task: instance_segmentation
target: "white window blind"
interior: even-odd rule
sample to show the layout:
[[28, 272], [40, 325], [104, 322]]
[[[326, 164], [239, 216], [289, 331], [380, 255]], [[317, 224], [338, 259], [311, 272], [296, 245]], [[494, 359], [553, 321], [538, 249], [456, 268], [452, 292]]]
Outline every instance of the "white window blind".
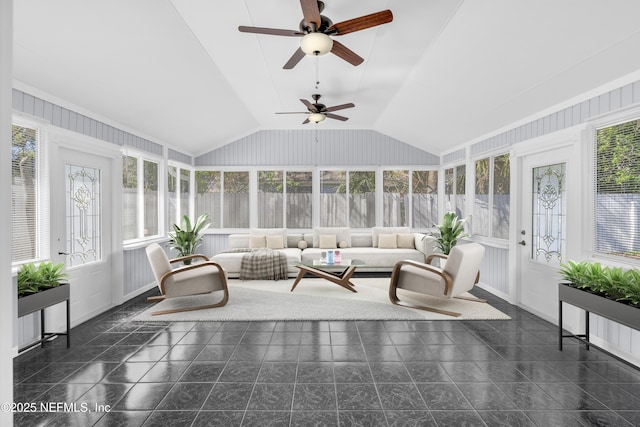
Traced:
[[595, 137], [595, 170], [594, 219], [595, 251], [599, 253], [630, 258], [640, 259], [640, 118], [622, 123], [597, 129]]
[[45, 144], [42, 141], [40, 130], [34, 126], [25, 126], [13, 124], [12, 130], [12, 262], [19, 263], [35, 261], [48, 258], [49, 254], [49, 225], [48, 174]]

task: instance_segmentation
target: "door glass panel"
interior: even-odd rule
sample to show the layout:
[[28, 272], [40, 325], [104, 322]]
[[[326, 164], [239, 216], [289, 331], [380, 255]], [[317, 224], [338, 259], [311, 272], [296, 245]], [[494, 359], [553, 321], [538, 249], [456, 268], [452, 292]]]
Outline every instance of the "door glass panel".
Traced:
[[562, 163], [533, 168], [533, 172], [532, 247], [532, 260], [547, 264], [558, 265], [565, 259], [566, 199], [565, 188], [566, 164]]
[[66, 199], [67, 249], [68, 253], [66, 261], [67, 266], [75, 266], [101, 260], [101, 216], [100, 169], [67, 164], [65, 169], [66, 179]]

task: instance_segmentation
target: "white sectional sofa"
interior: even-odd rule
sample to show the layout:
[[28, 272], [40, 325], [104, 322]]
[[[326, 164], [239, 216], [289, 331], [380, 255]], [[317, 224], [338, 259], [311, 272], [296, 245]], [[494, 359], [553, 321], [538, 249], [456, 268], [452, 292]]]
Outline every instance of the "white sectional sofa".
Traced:
[[[363, 264], [357, 271], [364, 272], [390, 272], [395, 264], [401, 260], [412, 260], [424, 262], [427, 256], [434, 252], [434, 238], [420, 233], [412, 233], [408, 227], [375, 227], [369, 232], [353, 232], [347, 227], [328, 228], [318, 227], [311, 233], [288, 233], [286, 229], [253, 229], [247, 234], [231, 234], [228, 238], [228, 249], [236, 250], [260, 247], [257, 239], [266, 235], [282, 235], [282, 248], [277, 240], [273, 245], [274, 239], [270, 239], [272, 249], [283, 252], [287, 257], [289, 277], [295, 277], [299, 271], [294, 265], [301, 262], [308, 263], [321, 258], [321, 252], [331, 249], [340, 250], [342, 259], [356, 260]], [[221, 265], [232, 279], [239, 277], [242, 258], [246, 252], [222, 252], [212, 256], [211, 260]]]

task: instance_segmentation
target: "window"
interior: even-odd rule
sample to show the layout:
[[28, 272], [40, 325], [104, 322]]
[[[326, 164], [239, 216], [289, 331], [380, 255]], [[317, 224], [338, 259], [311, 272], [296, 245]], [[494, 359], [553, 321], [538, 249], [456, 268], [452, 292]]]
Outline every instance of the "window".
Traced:
[[636, 259], [640, 258], [640, 118], [619, 124], [602, 128], [596, 130], [595, 157], [595, 172], [594, 217], [594, 250], [599, 253]]
[[392, 226], [432, 227], [437, 220], [438, 215], [437, 204], [437, 171], [383, 170], [383, 226]]
[[312, 171], [306, 171], [304, 172], [286, 172], [286, 210], [287, 218], [286, 227], [291, 228], [312, 228]]
[[223, 207], [222, 226], [226, 228], [249, 228], [249, 207], [250, 203], [249, 184], [249, 172], [228, 172], [224, 171], [222, 180], [223, 184]]
[[346, 226], [348, 223], [347, 212], [348, 208], [347, 197], [347, 171], [320, 171], [320, 225], [324, 227], [331, 227]]
[[463, 218], [467, 215], [465, 214], [466, 190], [466, 165], [459, 165], [455, 167], [445, 169], [445, 189], [444, 208], [445, 212], [455, 212], [459, 218]]
[[167, 182], [168, 188], [167, 192], [168, 196], [168, 206], [167, 226], [170, 230], [173, 223], [179, 224], [183, 215], [190, 216], [189, 204], [191, 171], [187, 169], [178, 166], [168, 165]]
[[438, 171], [413, 171], [411, 176], [412, 178], [411, 186], [412, 216], [413, 227], [418, 228], [429, 228], [438, 222], [438, 199], [437, 195], [438, 181]]
[[312, 172], [278, 171], [258, 171], [258, 227], [265, 227], [312, 228]]
[[502, 239], [508, 239], [510, 203], [510, 161], [508, 153], [481, 159], [475, 162], [475, 192], [473, 222], [473, 234]]
[[405, 170], [385, 170], [383, 173], [383, 226], [407, 226], [409, 222], [408, 213], [409, 171]]
[[209, 213], [211, 224], [211, 228], [219, 228], [222, 226], [221, 219], [221, 172], [217, 171], [195, 171], [195, 216], [197, 217], [205, 213]]
[[160, 222], [159, 171], [159, 163], [141, 156], [129, 155], [123, 155], [123, 237], [125, 241], [145, 238], [159, 235], [161, 231], [159, 227]]
[[284, 173], [281, 171], [258, 171], [258, 226], [265, 228], [279, 228], [283, 227], [283, 223], [284, 217], [283, 213], [284, 199]]
[[348, 226], [356, 228], [367, 228], [375, 225], [375, 171], [320, 171], [320, 226]]
[[12, 253], [12, 263], [18, 263], [36, 261], [48, 257], [49, 228], [48, 223], [49, 210], [45, 155], [45, 145], [41, 140], [41, 131], [35, 126], [23, 126], [15, 124], [12, 127]]

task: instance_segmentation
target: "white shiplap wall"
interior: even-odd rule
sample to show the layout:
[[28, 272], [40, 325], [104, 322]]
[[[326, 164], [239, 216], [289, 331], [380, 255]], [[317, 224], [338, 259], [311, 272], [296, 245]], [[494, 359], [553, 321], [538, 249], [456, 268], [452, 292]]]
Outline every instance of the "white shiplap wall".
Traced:
[[263, 130], [197, 157], [195, 161], [195, 166], [264, 166], [268, 165], [287, 166], [310, 166], [404, 165], [440, 165], [439, 157], [372, 130]]

